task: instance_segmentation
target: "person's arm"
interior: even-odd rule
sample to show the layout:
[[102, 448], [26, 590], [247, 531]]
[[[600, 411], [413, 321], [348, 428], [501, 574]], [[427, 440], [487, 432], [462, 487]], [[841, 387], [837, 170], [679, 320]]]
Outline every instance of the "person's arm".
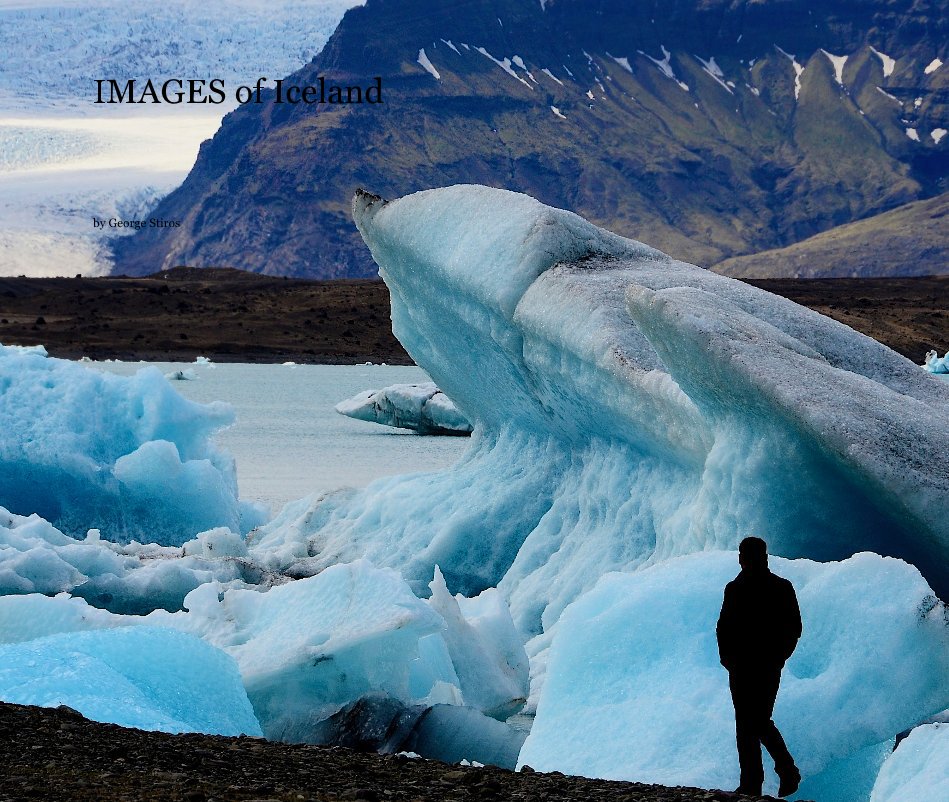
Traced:
[[786, 588], [786, 598], [785, 602], [786, 616], [786, 636], [783, 658], [786, 662], [794, 651], [803, 631], [799, 605], [793, 585], [788, 580]]
[[734, 661], [734, 594], [730, 584], [725, 587], [723, 602], [716, 628], [716, 633], [721, 664], [728, 670]]

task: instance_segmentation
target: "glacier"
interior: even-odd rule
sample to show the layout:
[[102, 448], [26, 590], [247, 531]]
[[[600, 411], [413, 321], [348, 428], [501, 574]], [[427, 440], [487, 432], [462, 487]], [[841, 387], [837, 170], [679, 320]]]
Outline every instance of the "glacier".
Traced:
[[416, 384], [396, 384], [377, 390], [367, 390], [337, 404], [334, 409], [341, 414], [352, 418], [415, 431], [421, 434], [456, 435], [470, 434], [472, 428], [467, 419], [459, 413], [452, 401], [431, 382]]
[[19, 515], [37, 514], [68, 535], [79, 536], [95, 527], [109, 540], [181, 545], [198, 533], [221, 525], [244, 533], [268, 516], [259, 505], [239, 502], [234, 458], [214, 445], [210, 436], [233, 421], [233, 411], [223, 402], [201, 405], [188, 401], [174, 391], [157, 368], [146, 367], [130, 378], [110, 375], [68, 361], [48, 358], [44, 351], [0, 345], [0, 505]]
[[[719, 663], [715, 631], [724, 585], [739, 572], [737, 552], [704, 552], [676, 558], [631, 574], [610, 574], [565, 611], [554, 636], [534, 724], [518, 760], [536, 769], [672, 785], [731, 788], [738, 784], [738, 759], [734, 741], [734, 719], [726, 671]], [[916, 569], [900, 560], [863, 552], [840, 562], [818, 563], [804, 559], [770, 558], [771, 569], [794, 584], [802, 612], [803, 636], [784, 670], [774, 717], [804, 777], [798, 799], [866, 800], [880, 767], [901, 732], [949, 706], [949, 633], [945, 610]], [[772, 794], [778, 786], [772, 773]]]

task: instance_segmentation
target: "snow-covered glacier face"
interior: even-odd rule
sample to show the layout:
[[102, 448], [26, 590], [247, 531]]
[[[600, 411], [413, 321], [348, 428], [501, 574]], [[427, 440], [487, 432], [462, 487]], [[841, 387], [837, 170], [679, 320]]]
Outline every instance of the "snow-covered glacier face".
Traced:
[[476, 427], [472, 448], [455, 470], [386, 480], [360, 493], [329, 497], [299, 518], [272, 523], [267, 538], [306, 541], [317, 565], [360, 555], [399, 568], [420, 587], [437, 561], [453, 589], [469, 593], [497, 583], [510, 597], [515, 618], [524, 635], [537, 634], [556, 620], [563, 608], [608, 570], [629, 570], [683, 553], [734, 546], [746, 534], [762, 535], [777, 555], [830, 560], [868, 549], [915, 563], [943, 598], [949, 590], [949, 433], [939, 423], [949, 412], [949, 389], [882, 345], [836, 322], [772, 294], [678, 261], [639, 243], [602, 231], [578, 217], [515, 193], [472, 185], [420, 192], [388, 203], [364, 192], [354, 198], [354, 218], [392, 294], [393, 332]]

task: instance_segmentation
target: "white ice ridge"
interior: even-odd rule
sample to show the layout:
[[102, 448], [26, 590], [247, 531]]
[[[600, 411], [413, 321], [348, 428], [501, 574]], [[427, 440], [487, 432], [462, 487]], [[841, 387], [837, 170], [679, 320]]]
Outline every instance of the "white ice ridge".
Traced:
[[391, 292], [394, 334], [475, 427], [468, 453], [445, 472], [385, 478], [360, 491], [339, 492], [311, 504], [292, 505], [255, 535], [253, 549], [272, 571], [305, 557], [310, 571], [359, 556], [398, 570], [423, 594], [437, 563], [452, 591], [472, 595], [495, 585], [505, 593], [522, 634], [534, 636], [553, 626], [563, 609], [609, 570], [631, 570], [690, 551], [733, 547], [748, 532], [759, 532], [777, 555], [835, 560], [865, 550], [902, 557], [916, 565], [940, 593], [949, 596], [949, 431], [931, 423], [949, 416], [949, 387], [885, 346], [826, 317], [767, 292], [679, 261], [521, 194], [477, 186], [457, 186], [422, 192], [389, 202], [363, 192], [354, 199], [354, 217]]
[[440, 80], [440, 75], [426, 54], [424, 48], [419, 50], [417, 61], [423, 68], [437, 80]]
[[877, 50], [871, 46], [870, 49], [881, 61], [883, 70], [883, 74], [885, 78], [890, 76], [894, 71], [896, 60], [885, 54]]
[[871, 793], [870, 802], [904, 802], [909, 799], [915, 802], [944, 802], [949, 796], [949, 724], [934, 723], [921, 726], [911, 732], [885, 761]]
[[799, 97], [801, 88], [801, 77], [804, 71], [804, 67], [796, 61], [795, 55], [788, 53], [776, 45], [774, 46], [779, 52], [790, 60], [793, 68], [795, 77], [794, 92], [796, 101]]
[[472, 425], [457, 409], [450, 399], [432, 382], [416, 384], [397, 384], [378, 390], [366, 390], [335, 406], [336, 412], [357, 419], [417, 431], [423, 434], [466, 434], [472, 431]]
[[180, 545], [200, 531], [219, 526], [245, 532], [261, 518], [239, 503], [234, 458], [214, 445], [210, 436], [233, 422], [233, 410], [221, 402], [201, 406], [180, 396], [156, 367], [145, 368], [130, 378], [112, 375], [40, 353], [0, 345], [0, 504], [17, 514], [37, 513], [70, 535], [84, 535], [91, 526], [99, 529], [110, 540]]
[[831, 63], [833, 67], [836, 81], [839, 85], [843, 86], [843, 70], [848, 57], [849, 56], [837, 56], [832, 54], [825, 50], [821, 49], [821, 51], [828, 59]]
[[654, 63], [665, 76], [673, 80], [685, 91], [689, 91], [689, 86], [676, 77], [671, 66], [671, 54], [664, 46], [659, 45], [663, 56], [663, 60], [658, 60], [641, 50], [637, 51]]
[[[518, 761], [539, 770], [652, 783], [720, 788], [736, 787], [739, 777], [727, 673], [720, 665], [714, 630], [725, 584], [739, 572], [737, 552], [707, 552], [674, 559], [633, 574], [610, 574], [564, 612], [551, 646], [546, 677], [533, 726]], [[914, 568], [898, 560], [865, 553], [835, 564], [771, 558], [771, 570], [793, 582], [801, 608], [804, 634], [784, 670], [774, 717], [804, 778], [799, 798], [838, 801], [867, 799], [877, 773], [899, 733], [949, 706], [949, 630], [945, 622], [946, 610]], [[913, 764], [910, 746], [900, 767], [898, 748], [891, 773], [897, 786], [921, 769]], [[946, 759], [927, 759], [929, 777], [945, 771]], [[920, 799], [912, 793], [883, 798], [903, 801]], [[777, 785], [772, 778], [765, 790], [773, 794]]]

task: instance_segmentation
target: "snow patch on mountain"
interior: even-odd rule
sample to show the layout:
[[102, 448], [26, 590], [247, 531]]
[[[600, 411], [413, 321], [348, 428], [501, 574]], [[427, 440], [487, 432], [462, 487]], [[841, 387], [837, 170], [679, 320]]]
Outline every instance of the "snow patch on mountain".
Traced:
[[441, 80], [440, 74], [434, 66], [426, 54], [424, 48], [419, 50], [417, 61], [423, 68], [437, 80]]
[[636, 51], [654, 63], [665, 76], [673, 80], [685, 91], [689, 91], [689, 86], [677, 78], [671, 66], [671, 53], [663, 45], [659, 45], [663, 55], [663, 60], [656, 59], [643, 51]]
[[843, 69], [849, 56], [839, 56], [832, 54], [825, 50], [821, 49], [821, 51], [828, 59], [831, 63], [834, 69], [835, 79], [839, 85], [843, 86]]
[[801, 77], [804, 71], [804, 67], [796, 61], [795, 55], [788, 53], [776, 45], [774, 46], [779, 52], [790, 60], [795, 75], [794, 92], [796, 101], [799, 97], [801, 88]]
[[871, 46], [870, 50], [879, 58], [882, 63], [884, 79], [885, 78], [889, 77], [894, 71], [896, 60], [889, 56], [877, 50]]

